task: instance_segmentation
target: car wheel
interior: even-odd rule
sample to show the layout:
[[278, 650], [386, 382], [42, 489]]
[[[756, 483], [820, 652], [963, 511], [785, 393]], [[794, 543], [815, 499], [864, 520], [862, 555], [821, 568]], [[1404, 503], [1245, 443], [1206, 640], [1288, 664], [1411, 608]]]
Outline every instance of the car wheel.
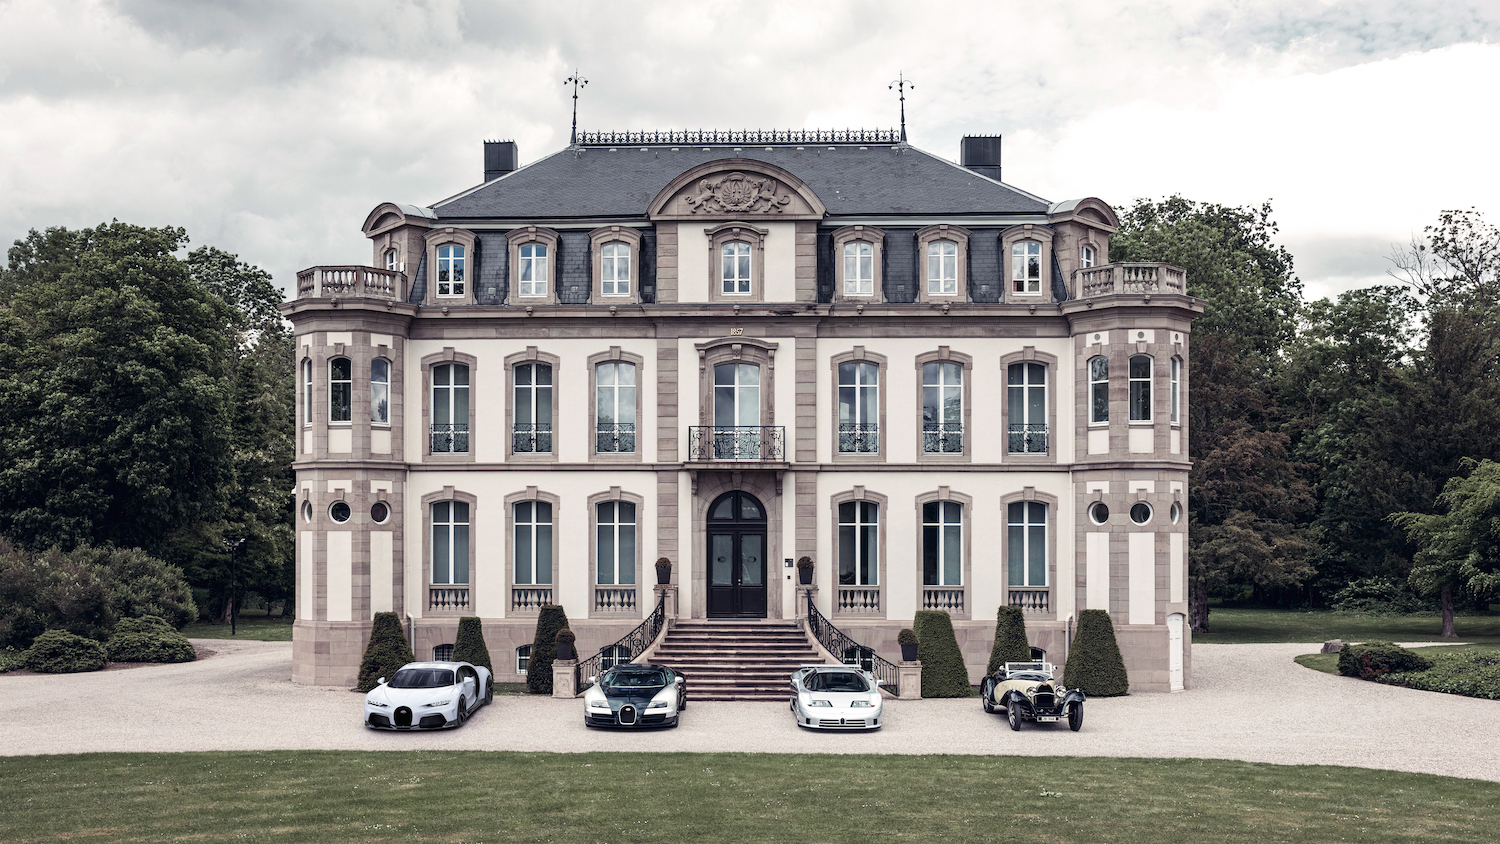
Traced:
[[493, 681], [491, 680], [487, 687], [484, 702], [485, 705], [492, 703], [494, 694], [493, 685]]
[[1010, 702], [1006, 707], [1007, 718], [1010, 728], [1014, 731], [1019, 731], [1021, 726], [1021, 717], [1019, 708], [1014, 702]]
[[457, 712], [457, 720], [460, 727], [464, 725], [468, 718], [467, 703], [463, 696], [459, 698]]
[[986, 681], [981, 690], [981, 702], [984, 713], [993, 714], [996, 710], [992, 699], [993, 687], [991, 683]]
[[1069, 729], [1076, 732], [1080, 730], [1083, 722], [1083, 713], [1081, 703], [1074, 703], [1069, 711], [1068, 720]]

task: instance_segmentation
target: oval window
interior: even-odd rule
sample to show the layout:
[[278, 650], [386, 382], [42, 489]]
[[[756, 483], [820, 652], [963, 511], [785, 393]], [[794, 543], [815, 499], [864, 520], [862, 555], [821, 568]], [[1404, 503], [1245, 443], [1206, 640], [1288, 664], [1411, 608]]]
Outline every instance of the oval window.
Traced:
[[313, 509], [310, 501], [304, 501], [301, 510], [304, 521], [310, 523], [313, 517]]
[[1174, 524], [1178, 523], [1181, 515], [1181, 509], [1178, 503], [1174, 502], [1170, 508], [1169, 513], [1171, 521]]
[[1152, 510], [1150, 506], [1144, 502], [1138, 502], [1132, 506], [1130, 513], [1130, 517], [1133, 522], [1139, 525], [1143, 525], [1150, 521], [1152, 514]]
[[334, 522], [341, 523], [348, 521], [351, 515], [351, 510], [349, 506], [346, 502], [341, 501], [331, 504], [329, 512], [330, 516]]
[[378, 524], [384, 524], [388, 519], [390, 515], [390, 510], [388, 505], [384, 502], [377, 502], [372, 505], [370, 513], [373, 521]]
[[1102, 502], [1095, 502], [1090, 507], [1088, 512], [1091, 521], [1095, 524], [1102, 525], [1107, 523], [1109, 516], [1109, 508]]

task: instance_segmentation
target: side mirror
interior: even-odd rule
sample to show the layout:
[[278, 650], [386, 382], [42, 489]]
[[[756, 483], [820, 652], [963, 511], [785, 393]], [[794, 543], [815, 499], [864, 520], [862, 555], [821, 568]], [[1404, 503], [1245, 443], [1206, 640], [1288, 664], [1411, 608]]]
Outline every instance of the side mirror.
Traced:
[[680, 686], [685, 684], [685, 677], [678, 676], [675, 681], [676, 685]]
[[594, 685], [597, 681], [597, 675], [591, 675], [587, 678], [587, 682]]
[[388, 679], [384, 677], [380, 677], [377, 681], [377, 685], [384, 685]]

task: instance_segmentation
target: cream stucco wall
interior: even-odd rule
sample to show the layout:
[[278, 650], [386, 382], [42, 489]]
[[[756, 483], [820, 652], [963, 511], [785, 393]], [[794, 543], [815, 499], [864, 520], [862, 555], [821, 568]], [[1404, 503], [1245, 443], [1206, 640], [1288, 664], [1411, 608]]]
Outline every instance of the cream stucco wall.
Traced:
[[[711, 265], [710, 245], [705, 230], [718, 225], [696, 221], [672, 224], [662, 223], [661, 227], [675, 226], [678, 234], [678, 301], [685, 303], [703, 303], [711, 301], [710, 286], [713, 280], [718, 278], [717, 267]], [[745, 297], [746, 301], [796, 302], [795, 277], [795, 222], [766, 222], [756, 219], [755, 227], [767, 230], [764, 247], [764, 291]], [[736, 297], [726, 296], [721, 301], [733, 302]]]

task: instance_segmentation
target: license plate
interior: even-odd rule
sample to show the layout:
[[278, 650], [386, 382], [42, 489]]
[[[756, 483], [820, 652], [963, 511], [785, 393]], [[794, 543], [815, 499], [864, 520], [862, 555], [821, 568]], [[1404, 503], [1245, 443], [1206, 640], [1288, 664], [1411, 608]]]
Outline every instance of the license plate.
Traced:
[[1039, 722], [1055, 722], [1059, 720], [1059, 716], [1039, 716], [1035, 719]]

